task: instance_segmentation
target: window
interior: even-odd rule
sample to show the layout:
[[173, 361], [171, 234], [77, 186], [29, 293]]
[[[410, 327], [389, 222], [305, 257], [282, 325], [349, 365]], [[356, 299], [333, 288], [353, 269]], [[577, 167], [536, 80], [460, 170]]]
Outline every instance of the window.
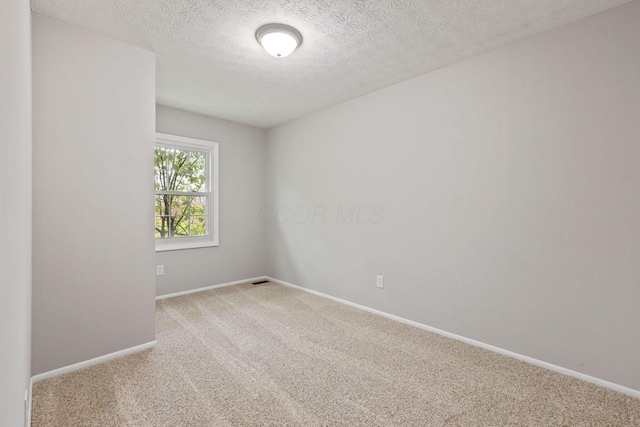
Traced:
[[165, 134], [157, 133], [155, 152], [155, 225], [156, 251], [161, 251], [214, 246], [218, 246], [218, 190], [217, 186], [218, 156], [218, 143]]

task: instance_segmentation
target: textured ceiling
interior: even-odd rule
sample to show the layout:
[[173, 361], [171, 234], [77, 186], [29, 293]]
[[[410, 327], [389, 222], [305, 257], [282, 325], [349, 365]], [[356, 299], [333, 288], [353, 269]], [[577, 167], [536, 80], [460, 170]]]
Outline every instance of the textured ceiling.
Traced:
[[[157, 101], [161, 104], [261, 127], [267, 128], [472, 56], [624, 3], [630, 0], [31, 0], [34, 11], [155, 52], [157, 56]], [[269, 56], [255, 40], [254, 33], [260, 25], [271, 22], [281, 22], [294, 26], [302, 33], [304, 40], [300, 48], [289, 57], [280, 59]]]

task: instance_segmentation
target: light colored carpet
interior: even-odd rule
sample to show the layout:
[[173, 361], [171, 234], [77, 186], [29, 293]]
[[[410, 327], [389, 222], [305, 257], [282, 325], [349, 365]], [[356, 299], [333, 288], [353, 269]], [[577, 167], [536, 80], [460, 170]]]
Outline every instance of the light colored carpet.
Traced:
[[33, 426], [460, 426], [640, 426], [640, 400], [349, 307], [319, 297], [271, 283], [238, 285], [159, 301], [157, 305], [157, 348], [41, 382], [34, 385]]

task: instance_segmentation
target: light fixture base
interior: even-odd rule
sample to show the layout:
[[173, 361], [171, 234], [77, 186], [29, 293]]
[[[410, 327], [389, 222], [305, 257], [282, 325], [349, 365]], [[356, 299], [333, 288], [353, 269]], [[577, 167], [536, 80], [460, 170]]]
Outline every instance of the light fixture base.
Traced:
[[301, 33], [297, 30], [289, 25], [276, 23], [271, 23], [264, 25], [257, 29], [255, 36], [257, 41], [264, 47], [267, 52], [276, 57], [284, 57], [290, 54], [302, 44], [303, 39]]

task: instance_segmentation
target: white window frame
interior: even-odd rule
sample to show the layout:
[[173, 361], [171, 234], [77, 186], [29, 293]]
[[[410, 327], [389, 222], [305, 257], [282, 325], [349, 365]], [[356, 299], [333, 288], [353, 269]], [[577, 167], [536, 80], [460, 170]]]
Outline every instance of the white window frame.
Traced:
[[[155, 238], [155, 252], [219, 246], [219, 202], [218, 179], [218, 143], [214, 142], [156, 132], [156, 140], [155, 147], [173, 148], [204, 152], [207, 158], [206, 177], [207, 183], [206, 188], [210, 191], [197, 193], [182, 192], [186, 195], [207, 195], [206, 217], [207, 235], [203, 236], [175, 237], [161, 239]], [[158, 195], [163, 193], [156, 190], [154, 194]]]

